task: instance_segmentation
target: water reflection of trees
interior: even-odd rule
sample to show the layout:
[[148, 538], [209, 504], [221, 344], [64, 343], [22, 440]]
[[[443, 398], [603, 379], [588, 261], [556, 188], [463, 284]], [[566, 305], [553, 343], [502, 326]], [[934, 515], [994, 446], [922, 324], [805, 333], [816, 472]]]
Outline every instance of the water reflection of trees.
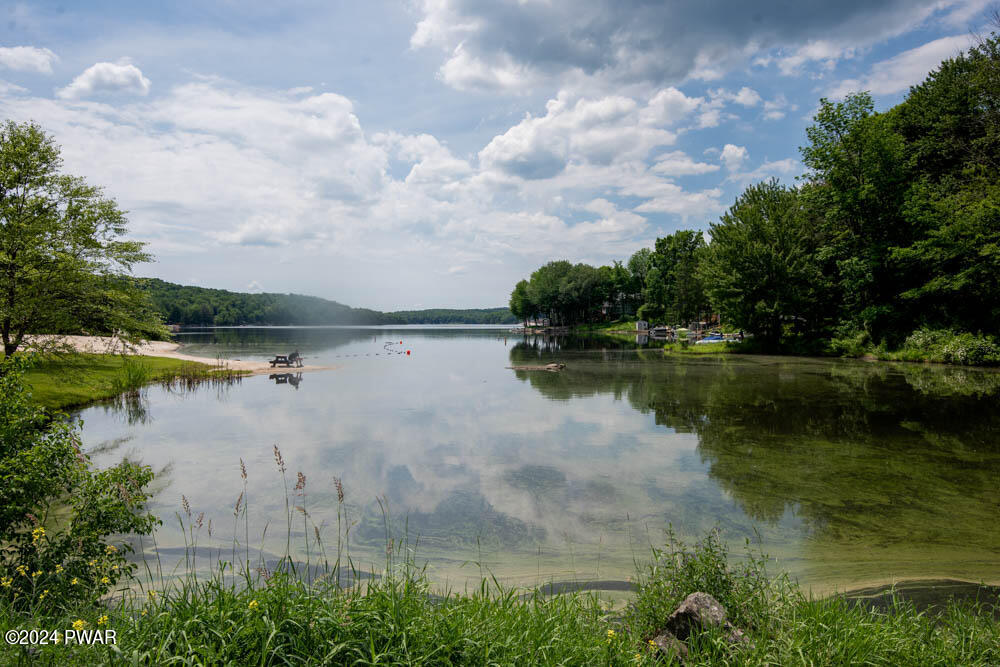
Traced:
[[[518, 377], [552, 400], [611, 393], [640, 411], [653, 414], [656, 424], [698, 435], [701, 460], [709, 466], [708, 474], [753, 518], [775, 524], [790, 508], [818, 534], [832, 539], [888, 543], [916, 539], [993, 548], [1000, 545], [993, 526], [998, 508], [998, 481], [1000, 477], [1000, 413], [996, 408], [1000, 374], [986, 370], [759, 357], [667, 358], [650, 352], [622, 350], [615, 358], [580, 358], [561, 373], [516, 372]], [[543, 361], [560, 357], [561, 350], [524, 345], [511, 351], [511, 362], [521, 364], [525, 356]]]

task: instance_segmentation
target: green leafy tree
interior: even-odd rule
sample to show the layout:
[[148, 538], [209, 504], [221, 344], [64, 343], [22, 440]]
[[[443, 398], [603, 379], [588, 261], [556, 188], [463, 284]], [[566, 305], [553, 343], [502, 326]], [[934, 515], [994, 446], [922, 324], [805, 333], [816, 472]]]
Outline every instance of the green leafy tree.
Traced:
[[565, 295], [565, 290], [561, 290], [564, 278], [573, 266], [567, 261], [561, 260], [548, 263], [532, 273], [529, 282], [529, 296], [532, 303], [554, 323], [563, 319], [564, 312], [562, 299]]
[[5, 355], [11, 355], [21, 346], [27, 333], [74, 333], [84, 330], [100, 333], [117, 332], [127, 337], [160, 337], [166, 333], [145, 294], [124, 276], [134, 264], [150, 260], [141, 243], [122, 239], [128, 231], [125, 216], [114, 201], [103, 196], [99, 188], [86, 184], [83, 179], [59, 173], [62, 165], [58, 148], [36, 124], [7, 121], [0, 128], [0, 331]]
[[916, 232], [913, 243], [893, 250], [893, 258], [907, 271], [908, 285], [902, 296], [924, 325], [979, 331], [1000, 331], [1000, 42], [994, 33], [963, 54], [945, 61], [919, 85], [912, 88], [906, 101], [889, 112], [893, 125], [906, 141], [905, 154], [910, 183], [902, 213]]
[[913, 232], [900, 213], [907, 178], [903, 166], [904, 142], [885, 114], [876, 114], [870, 94], [863, 92], [847, 96], [841, 103], [822, 99], [813, 125], [807, 128], [808, 145], [801, 149], [804, 164], [812, 171], [805, 177], [810, 187], [803, 189], [803, 198], [811, 213], [823, 225], [825, 244], [818, 252], [827, 265], [826, 273], [837, 286], [837, 302], [841, 307], [839, 318], [880, 338], [893, 328], [906, 314], [899, 311], [897, 300], [904, 280], [890, 259], [892, 247], [907, 244]]
[[22, 377], [29, 360], [19, 354], [0, 360], [0, 599], [20, 610], [37, 614], [53, 605], [66, 605], [75, 600], [97, 600], [136, 565], [127, 565], [123, 556], [131, 547], [116, 547], [108, 542], [109, 535], [150, 533], [158, 520], [144, 510], [148, 495], [145, 490], [153, 476], [150, 468], [126, 461], [112, 468], [97, 471], [90, 468], [88, 458], [82, 453], [78, 425], [46, 414], [31, 402]]
[[519, 319], [523, 321], [525, 328], [527, 328], [527, 320], [534, 314], [535, 306], [530, 300], [529, 291], [529, 285], [527, 280], [521, 280], [516, 285], [511, 295], [509, 305], [510, 311]]
[[711, 240], [699, 269], [713, 306], [725, 320], [758, 336], [771, 347], [780, 341], [785, 323], [800, 321], [809, 310], [812, 283], [818, 279], [818, 269], [813, 259], [812, 238], [803, 222], [798, 192], [784, 187], [773, 180], [749, 186], [725, 215], [710, 228]]
[[647, 274], [646, 303], [659, 307], [667, 319], [676, 322], [686, 322], [697, 319], [707, 308], [707, 302], [697, 269], [705, 244], [701, 233], [689, 230], [681, 230], [669, 236], [657, 239], [650, 257], [652, 268]]

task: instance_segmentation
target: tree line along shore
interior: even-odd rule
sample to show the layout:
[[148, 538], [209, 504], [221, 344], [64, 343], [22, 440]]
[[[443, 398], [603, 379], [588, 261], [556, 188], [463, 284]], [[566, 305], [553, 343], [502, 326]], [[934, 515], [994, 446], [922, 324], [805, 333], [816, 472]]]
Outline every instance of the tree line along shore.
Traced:
[[884, 357], [980, 365], [1000, 364], [1000, 103], [1000, 46], [994, 35], [954, 58], [946, 60], [896, 106], [879, 114], [867, 92], [848, 95], [842, 102], [822, 99], [800, 153], [807, 171], [793, 187], [771, 180], [750, 185], [719, 220], [710, 224], [707, 239], [700, 231], [680, 230], [608, 267], [550, 261], [513, 287], [509, 309], [522, 321], [544, 317], [555, 325], [584, 325], [631, 318], [675, 326], [716, 318], [730, 331], [741, 329], [755, 336], [755, 349], [772, 352]]

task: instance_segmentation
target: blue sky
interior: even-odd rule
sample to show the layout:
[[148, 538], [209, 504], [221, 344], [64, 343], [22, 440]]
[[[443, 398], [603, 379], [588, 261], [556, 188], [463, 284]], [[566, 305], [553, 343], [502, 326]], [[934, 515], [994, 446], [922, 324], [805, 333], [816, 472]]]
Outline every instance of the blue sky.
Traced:
[[609, 264], [680, 228], [707, 229], [750, 182], [773, 176], [789, 183], [803, 171], [797, 151], [820, 97], [838, 98], [853, 90], [871, 90], [879, 109], [894, 105], [938, 63], [968, 47], [974, 31], [987, 31], [989, 5], [983, 0], [790, 1], [768, 2], [609, 0], [469, 0], [274, 2], [204, 0], [169, 4], [121, 2], [3, 4], [0, 25], [0, 117], [40, 123], [62, 147], [66, 170], [102, 187], [129, 212], [132, 237], [146, 241], [158, 261], [135, 272], [176, 282], [237, 290], [307, 293], [377, 309], [505, 305], [514, 283], [551, 258]]

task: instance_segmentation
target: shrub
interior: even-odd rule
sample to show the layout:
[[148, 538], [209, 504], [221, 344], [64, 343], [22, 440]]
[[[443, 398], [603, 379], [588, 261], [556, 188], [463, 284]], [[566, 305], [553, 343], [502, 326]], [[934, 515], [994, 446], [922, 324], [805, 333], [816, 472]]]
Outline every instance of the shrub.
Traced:
[[966, 333], [956, 335], [941, 347], [941, 353], [944, 360], [949, 363], [965, 365], [978, 365], [995, 364], [1000, 362], [1000, 349], [991, 338]]
[[153, 477], [150, 468], [125, 462], [106, 470], [94, 471], [81, 449], [78, 426], [56, 416], [49, 415], [32, 404], [22, 379], [29, 362], [19, 354], [0, 361], [0, 545], [0, 600], [16, 609], [43, 616], [56, 605], [64, 605], [80, 600], [96, 600], [136, 567], [126, 564], [123, 552], [132, 551], [130, 546], [117, 547], [107, 542], [109, 535], [125, 533], [149, 534], [158, 521], [143, 510], [148, 496], [144, 489]]

